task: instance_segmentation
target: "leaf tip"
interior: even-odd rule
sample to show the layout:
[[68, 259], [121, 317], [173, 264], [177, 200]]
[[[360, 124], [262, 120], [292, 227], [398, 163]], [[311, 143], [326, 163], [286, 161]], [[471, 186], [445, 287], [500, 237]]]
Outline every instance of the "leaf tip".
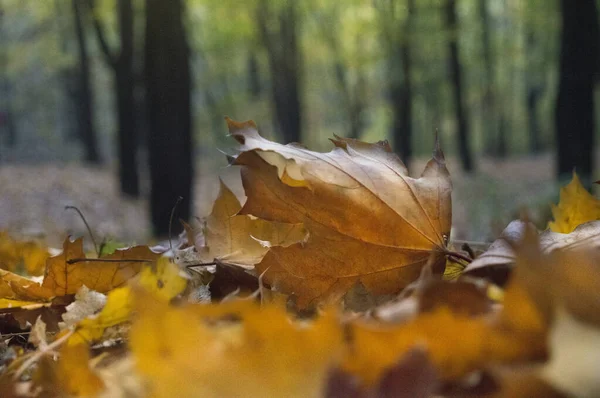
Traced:
[[437, 161], [441, 163], [445, 163], [445, 157], [441, 148], [439, 136], [439, 131], [436, 127], [435, 132], [435, 137], [433, 154], [433, 158]]
[[253, 120], [243, 121], [245, 122], [239, 122], [232, 119], [225, 115], [225, 120], [228, 126], [229, 134], [233, 136], [236, 140], [242, 144], [244, 144], [245, 140], [244, 135], [250, 131], [257, 131], [257, 126]]

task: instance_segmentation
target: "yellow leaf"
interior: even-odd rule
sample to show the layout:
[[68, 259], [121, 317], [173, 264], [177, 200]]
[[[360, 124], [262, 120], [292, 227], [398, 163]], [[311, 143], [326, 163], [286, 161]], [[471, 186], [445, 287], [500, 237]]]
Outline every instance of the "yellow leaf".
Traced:
[[[26, 271], [28, 275], [33, 276], [43, 275], [45, 267], [46, 260], [49, 256], [47, 249], [36, 242], [31, 241], [21, 242], [14, 239], [5, 232], [0, 232], [0, 269], [22, 273], [22, 271]], [[22, 263], [24, 270], [19, 269]]]
[[[85, 342], [89, 343], [100, 340], [107, 328], [129, 321], [132, 313], [132, 299], [131, 286], [125, 286], [111, 290], [108, 294], [105, 306], [98, 314], [87, 318], [79, 322], [75, 332], [69, 340], [69, 344], [73, 345]], [[166, 257], [161, 257], [157, 262], [156, 267], [146, 266], [135, 280], [157, 299], [167, 302], [183, 291], [187, 285], [187, 281], [179, 275], [179, 268]]]
[[104, 386], [102, 381], [90, 368], [89, 364], [90, 356], [89, 349], [87, 344], [81, 344], [77, 345], [63, 345], [60, 351], [60, 358], [57, 365], [57, 376], [60, 389], [65, 393], [76, 396], [92, 396], [103, 390]]
[[312, 323], [300, 324], [290, 321], [284, 309], [272, 306], [261, 309], [251, 302], [236, 302], [219, 305], [200, 305], [181, 307], [173, 307], [155, 298], [151, 293], [135, 292], [135, 310], [137, 314], [130, 333], [130, 345], [138, 370], [145, 379], [151, 396], [156, 398], [167, 397], [274, 396], [299, 397], [321, 396], [328, 370], [341, 352], [342, 334], [336, 319], [330, 316], [324, 316]]
[[377, 294], [394, 294], [417, 278], [423, 265], [433, 256], [435, 272], [441, 273], [445, 265], [444, 253], [451, 226], [451, 182], [441, 150], [437, 148], [419, 179], [409, 177], [405, 166], [393, 152], [387, 141], [373, 144], [336, 137], [332, 141], [336, 147], [329, 153], [312, 152], [296, 144], [282, 145], [266, 140], [259, 135], [253, 122], [238, 123], [228, 119], [230, 134], [241, 143], [241, 152], [235, 163], [242, 166], [242, 178], [247, 200], [239, 214], [250, 214], [265, 220], [304, 225], [309, 233], [308, 241], [284, 247], [272, 247], [257, 267], [257, 274], [266, 271], [265, 282], [286, 293], [294, 293], [298, 298], [298, 306], [303, 307], [317, 301], [338, 298], [359, 281], [372, 293]]
[[54, 292], [50, 289], [43, 287], [40, 283], [28, 278], [0, 269], [0, 293], [4, 298], [15, 299], [30, 301], [48, 300], [54, 296]]
[[[143, 264], [140, 260], [154, 261], [161, 255], [152, 251], [146, 246], [138, 246], [123, 250], [117, 250], [112, 254], [101, 259], [104, 260], [112, 260], [116, 262], [94, 261], [97, 259], [87, 259], [83, 251], [83, 243], [81, 238], [71, 241], [68, 237], [63, 244], [63, 253], [47, 260], [46, 275], [42, 284], [43, 287], [53, 292], [56, 297], [68, 294], [75, 294], [81, 286], [85, 285], [90, 289], [103, 293], [120, 286], [139, 272]], [[127, 260], [138, 260], [137, 262]]]
[[170, 300], [182, 292], [187, 287], [187, 280], [180, 275], [181, 271], [179, 267], [171, 262], [168, 257], [161, 257], [157, 262], [156, 267], [145, 267], [139, 275], [139, 283], [149, 291], [153, 293], [162, 300], [166, 301]]
[[113, 289], [109, 292], [105, 306], [97, 315], [84, 319], [78, 323], [74, 334], [69, 339], [67, 344], [71, 345], [90, 344], [100, 339], [107, 328], [120, 324], [129, 320], [131, 315], [132, 308], [131, 297], [131, 288], [128, 286]]
[[560, 200], [558, 205], [552, 205], [552, 212], [554, 220], [548, 223], [548, 227], [555, 232], [566, 233], [570, 233], [578, 226], [584, 223], [600, 219], [600, 201], [593, 196], [585, 189], [576, 173], [574, 171], [572, 180], [569, 184], [562, 188], [560, 192]]

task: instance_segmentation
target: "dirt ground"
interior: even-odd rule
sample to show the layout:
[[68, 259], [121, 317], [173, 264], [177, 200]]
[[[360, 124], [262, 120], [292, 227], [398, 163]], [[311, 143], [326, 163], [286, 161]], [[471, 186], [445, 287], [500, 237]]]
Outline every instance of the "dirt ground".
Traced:
[[[73, 164], [25, 165], [0, 165], [0, 230], [7, 230], [13, 235], [44, 236], [50, 246], [59, 247], [66, 234], [87, 236], [83, 222], [74, 211], [64, 209], [66, 205], [78, 206], [86, 217], [98, 239], [111, 237], [125, 243], [146, 243], [150, 241], [147, 200], [132, 200], [119, 197], [115, 168], [96, 169]], [[510, 220], [516, 217], [522, 208], [527, 208], [530, 215], [543, 226], [550, 213], [550, 204], [558, 199], [558, 186], [553, 179], [553, 160], [550, 154], [533, 157], [512, 158], [505, 160], [478, 159], [478, 175], [470, 176], [462, 174], [456, 160], [449, 159], [448, 164], [454, 183], [453, 204], [453, 239], [488, 241], [494, 238]], [[238, 195], [243, 195], [237, 169], [227, 166], [223, 158], [199, 163], [195, 187], [195, 212], [199, 217], [209, 213], [212, 202], [217, 195], [219, 175]], [[427, 159], [418, 159], [413, 166], [414, 174], [419, 175]]]

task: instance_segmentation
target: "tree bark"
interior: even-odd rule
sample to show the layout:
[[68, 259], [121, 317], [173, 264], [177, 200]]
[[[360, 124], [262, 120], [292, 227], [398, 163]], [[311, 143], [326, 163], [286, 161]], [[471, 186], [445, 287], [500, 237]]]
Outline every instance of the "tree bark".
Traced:
[[[271, 79], [272, 98], [275, 118], [275, 124], [279, 130], [285, 142], [300, 142], [302, 127], [302, 105], [300, 95], [301, 65], [298, 41], [298, 18], [295, 0], [287, 0], [281, 9], [273, 10], [268, 0], [261, 0], [257, 12], [257, 19], [260, 35], [268, 54]], [[276, 19], [276, 23], [272, 23], [271, 19]], [[277, 29], [272, 29], [273, 25]]]
[[87, 42], [85, 31], [84, 16], [84, 5], [81, 0], [72, 0], [75, 30], [78, 49], [79, 67], [78, 76], [79, 80], [78, 95], [79, 99], [78, 116], [80, 136], [84, 145], [85, 153], [85, 161], [94, 164], [100, 164], [101, 160], [98, 149], [97, 138], [93, 118], [93, 106], [92, 89]]
[[599, 31], [596, 4], [594, 0], [561, 0], [562, 28], [558, 95], [556, 103], [555, 120], [556, 125], [557, 173], [558, 178], [565, 178], [575, 169], [585, 183], [590, 184], [593, 167], [594, 133], [595, 128], [594, 113], [594, 89], [599, 48], [598, 37]]
[[178, 208], [181, 218], [188, 220], [191, 212], [193, 176], [193, 147], [191, 126], [192, 122], [191, 109], [191, 85], [188, 44], [184, 27], [183, 12], [183, 0], [146, 0], [145, 66], [146, 78], [146, 98], [149, 129], [148, 141], [151, 185], [150, 206], [152, 225], [156, 236], [165, 236], [169, 230], [170, 212], [180, 195], [183, 199]]
[[[116, 55], [110, 50], [105, 36], [103, 27], [99, 19], [94, 16], [94, 25], [97, 39], [104, 55], [105, 61], [113, 71], [115, 88], [117, 121], [118, 121], [117, 146], [119, 165], [119, 173], [120, 189], [123, 194], [133, 197], [138, 197], [140, 193], [139, 184], [138, 164], [137, 159], [138, 143], [134, 94], [135, 76], [133, 63], [134, 47], [134, 18], [132, 0], [118, 0], [118, 14], [120, 45], [120, 50]], [[92, 11], [94, 6], [94, 0], [87, 0]]]
[[448, 47], [449, 51], [449, 67], [453, 88], [455, 117], [457, 121], [458, 129], [458, 138], [459, 152], [461, 159], [462, 167], [465, 172], [473, 172], [475, 168], [472, 158], [469, 140], [469, 125], [463, 101], [462, 82], [462, 73], [459, 56], [458, 35], [458, 25], [456, 9], [456, 0], [446, 0], [445, 7], [446, 24], [449, 32], [450, 38]]

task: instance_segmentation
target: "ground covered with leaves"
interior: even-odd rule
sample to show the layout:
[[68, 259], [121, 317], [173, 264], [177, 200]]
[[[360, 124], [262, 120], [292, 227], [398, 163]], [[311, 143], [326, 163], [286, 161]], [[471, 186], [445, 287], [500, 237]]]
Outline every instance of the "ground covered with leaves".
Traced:
[[544, 231], [537, 230], [526, 213], [510, 223], [491, 245], [456, 242], [452, 234], [452, 181], [438, 144], [419, 178], [412, 178], [386, 142], [372, 144], [336, 137], [329, 153], [313, 152], [299, 145], [281, 145], [261, 138], [253, 122], [228, 121], [230, 132], [239, 144], [230, 161], [239, 167], [246, 201], [241, 201], [223, 181], [209, 216], [185, 226], [185, 233], [168, 243], [122, 247], [111, 242], [92, 242], [93, 252], [85, 251], [82, 238], [66, 237], [60, 249], [50, 248], [39, 241], [16, 238], [8, 231], [0, 233], [0, 397], [72, 396], [131, 397], [261, 396], [370, 397], [484, 396], [507, 397], [599, 397], [600, 385], [596, 376], [600, 341], [600, 273], [598, 248], [600, 233], [600, 202], [584, 189], [576, 175], [561, 191], [560, 202], [552, 208], [553, 220]]

